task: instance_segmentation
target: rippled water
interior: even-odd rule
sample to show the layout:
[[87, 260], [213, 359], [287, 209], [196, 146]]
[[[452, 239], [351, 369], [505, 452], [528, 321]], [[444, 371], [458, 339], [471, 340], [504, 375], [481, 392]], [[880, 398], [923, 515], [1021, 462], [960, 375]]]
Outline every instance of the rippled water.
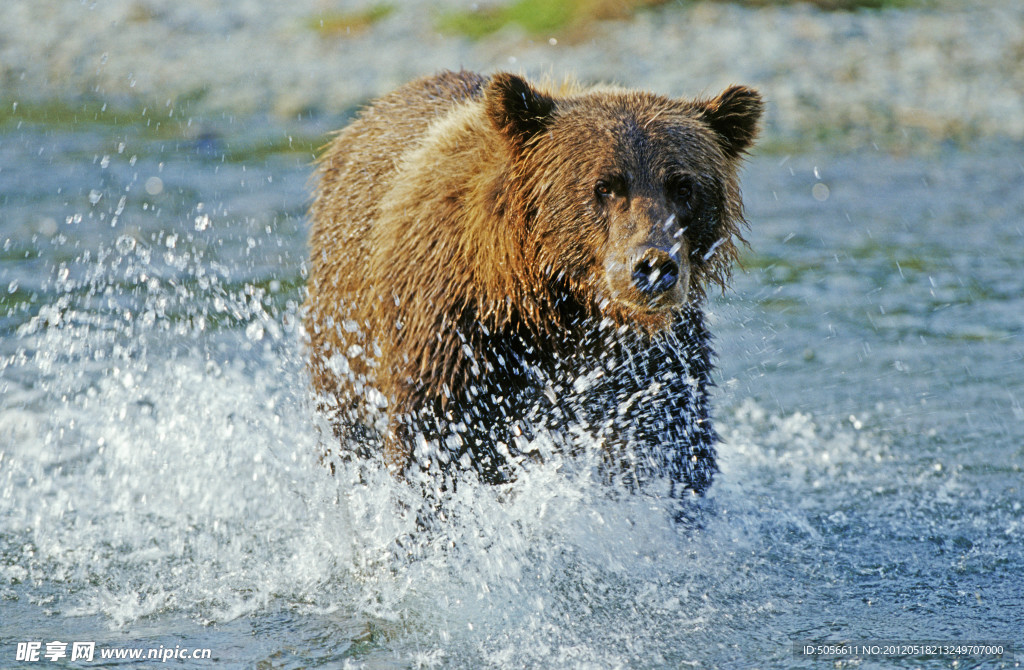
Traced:
[[[98, 648], [210, 648], [213, 659], [179, 666], [298, 667], [823, 667], [793, 653], [794, 640], [1005, 640], [1024, 645], [1024, 338], [1024, 168], [1020, 146], [897, 158], [878, 152], [755, 156], [745, 175], [751, 248], [729, 294], [711, 299], [720, 363], [716, 400], [722, 468], [697, 529], [672, 523], [656, 500], [617, 495], [552, 468], [538, 468], [509, 489], [460, 486], [446, 530], [424, 537], [403, 511], [411, 492], [373, 471], [331, 478], [316, 462], [320, 425], [310, 406], [297, 321], [303, 278], [310, 153], [279, 151], [238, 150], [252, 128], [166, 139], [132, 126], [8, 124], [0, 133], [0, 666], [14, 666], [19, 642], [94, 641]], [[950, 661], [904, 658], [901, 665], [947, 667]], [[128, 661], [70, 662], [32, 664], [95, 667]]]

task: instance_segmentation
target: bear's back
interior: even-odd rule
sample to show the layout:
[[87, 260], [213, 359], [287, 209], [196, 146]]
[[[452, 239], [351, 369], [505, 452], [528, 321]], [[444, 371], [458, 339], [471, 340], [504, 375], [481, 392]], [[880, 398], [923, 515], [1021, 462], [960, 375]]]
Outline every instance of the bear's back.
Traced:
[[[367, 280], [367, 267], [372, 253], [371, 232], [380, 217], [382, 202], [394, 183], [396, 173], [404, 157], [422, 142], [432, 124], [448, 116], [455, 108], [482, 95], [482, 88], [487, 80], [475, 72], [447, 72], [413, 81], [376, 100], [332, 140], [319, 160], [316, 175], [318, 183], [317, 194], [310, 210], [313, 222], [310, 238], [311, 257], [309, 310], [311, 349], [324, 357], [312, 364], [314, 388], [322, 392], [331, 392], [336, 386], [335, 380], [323, 367], [332, 354], [346, 351], [350, 345], [338, 330], [341, 322], [351, 317], [343, 303], [368, 289], [360, 283]], [[373, 374], [359, 360], [353, 360], [353, 375], [363, 377]], [[357, 336], [362, 345], [366, 344], [363, 337]]]
[[[450, 71], [411, 82], [375, 101], [361, 112], [356, 120], [341, 131], [320, 160], [319, 177], [320, 193], [313, 209], [318, 225], [314, 233], [331, 229], [330, 222], [346, 212], [374, 212], [389, 184], [389, 177], [395, 170], [400, 160], [426, 132], [432, 123], [461, 103], [480, 96], [487, 79], [475, 73]], [[339, 225], [352, 225], [348, 222], [339, 221]]]

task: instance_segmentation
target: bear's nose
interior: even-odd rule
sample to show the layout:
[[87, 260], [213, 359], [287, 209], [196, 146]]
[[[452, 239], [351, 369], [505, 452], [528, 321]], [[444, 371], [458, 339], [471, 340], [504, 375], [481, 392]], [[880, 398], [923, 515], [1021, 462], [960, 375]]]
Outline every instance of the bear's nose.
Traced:
[[679, 266], [669, 253], [661, 249], [653, 248], [647, 250], [634, 266], [632, 275], [633, 281], [638, 290], [646, 294], [651, 295], [667, 291], [675, 286], [679, 279]]

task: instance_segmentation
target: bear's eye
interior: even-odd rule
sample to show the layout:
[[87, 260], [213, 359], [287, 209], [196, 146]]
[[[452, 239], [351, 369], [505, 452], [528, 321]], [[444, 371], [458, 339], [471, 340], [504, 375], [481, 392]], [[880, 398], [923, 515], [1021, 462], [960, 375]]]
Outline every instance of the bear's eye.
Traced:
[[615, 175], [611, 175], [598, 180], [595, 184], [594, 189], [596, 195], [601, 199], [606, 199], [614, 197], [625, 197], [627, 188], [625, 180], [621, 176]]
[[678, 176], [670, 179], [667, 184], [668, 196], [680, 204], [689, 206], [692, 202], [696, 189], [694, 181], [690, 176]]

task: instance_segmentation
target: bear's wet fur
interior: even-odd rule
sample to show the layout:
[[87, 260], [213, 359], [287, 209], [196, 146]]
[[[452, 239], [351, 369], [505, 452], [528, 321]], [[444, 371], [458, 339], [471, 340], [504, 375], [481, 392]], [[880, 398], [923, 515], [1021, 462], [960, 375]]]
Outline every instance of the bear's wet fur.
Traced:
[[393, 473], [457, 478], [474, 471], [487, 482], [513, 478], [518, 464], [537, 456], [537, 434], [561, 436], [560, 449], [598, 448], [609, 474], [637, 486], [651, 480], [670, 481], [673, 496], [704, 493], [716, 471], [715, 434], [709, 412], [712, 354], [702, 309], [708, 285], [726, 285], [744, 218], [736, 171], [757, 133], [763, 104], [757, 91], [735, 85], [714, 98], [687, 100], [607, 86], [535, 84], [508, 72], [485, 76], [463, 70], [416, 80], [373, 102], [330, 142], [318, 165], [312, 225], [306, 324], [314, 389], [340, 443], [325, 457], [380, 454]]

